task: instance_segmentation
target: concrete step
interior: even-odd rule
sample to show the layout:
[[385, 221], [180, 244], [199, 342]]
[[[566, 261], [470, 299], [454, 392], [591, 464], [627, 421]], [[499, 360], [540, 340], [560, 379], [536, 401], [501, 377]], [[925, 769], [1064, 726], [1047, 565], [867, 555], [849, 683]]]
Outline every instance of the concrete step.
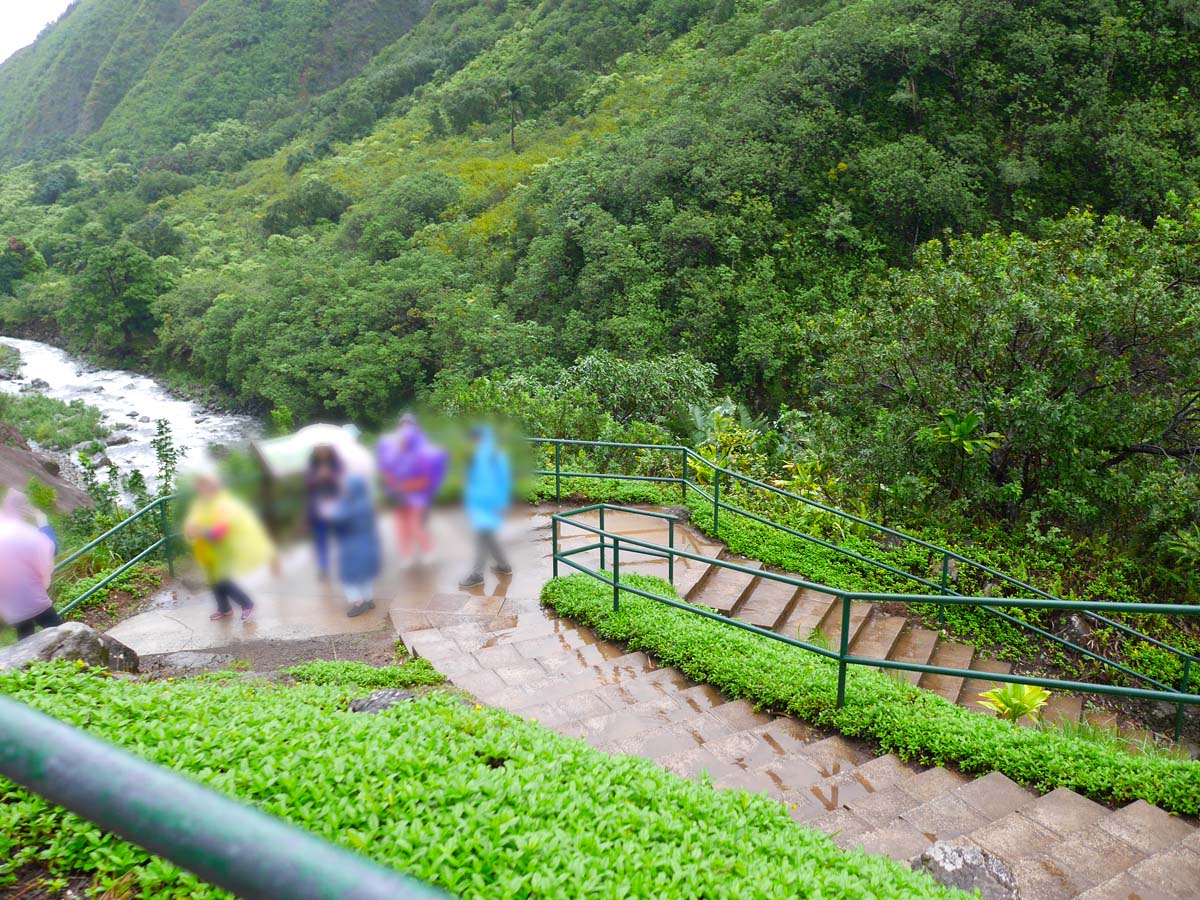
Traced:
[[[929, 664], [962, 669], [969, 668], [974, 655], [974, 650], [971, 646], [942, 639], [935, 647], [929, 660]], [[956, 702], [965, 679], [961, 677], [924, 673], [918, 683], [920, 687], [931, 691], [952, 702]]]
[[905, 617], [888, 615], [874, 608], [858, 631], [850, 645], [850, 652], [855, 656], [879, 659], [888, 659], [891, 651], [904, 628], [906, 621]]
[[835, 602], [835, 598], [830, 595], [803, 588], [796, 597], [791, 610], [782, 622], [776, 624], [774, 630], [784, 636], [806, 640], [827, 614], [830, 608]]
[[[727, 616], [756, 581], [756, 576], [728, 568], [715, 567], [715, 571], [703, 580], [696, 592], [689, 596], [689, 601], [709, 607]], [[738, 559], [736, 563], [751, 569], [760, 569], [763, 565], [758, 561]]]
[[[991, 681], [984, 677], [965, 679], [957, 700], [958, 704], [977, 712], [992, 715], [997, 715], [994, 711], [979, 702], [979, 695], [1000, 685], [1000, 682]], [[971, 669], [986, 673], [994, 673], [1007, 674], [1011, 671], [1011, 665], [1002, 661], [976, 657], [971, 664]]]
[[1082, 719], [1084, 699], [1079, 695], [1052, 691], [1042, 711], [1042, 721], [1051, 725], [1063, 722], [1077, 722]]
[[936, 767], [919, 773], [910, 778], [886, 786], [867, 795], [849, 798], [836, 810], [808, 807], [793, 811], [792, 816], [812, 827], [830, 834], [838, 845], [844, 848], [851, 848], [857, 845], [863, 836], [930, 800], [950, 794], [968, 781], [966, 777], [952, 770]]
[[900, 813], [883, 825], [859, 835], [859, 844], [864, 851], [876, 855], [885, 855], [897, 860], [913, 860], [937, 840], [953, 840], [983, 827], [994, 818], [1004, 816], [1033, 799], [1033, 793], [999, 773], [992, 773], [983, 777], [968, 781], [956, 789], [927, 800]]
[[763, 628], [774, 629], [790, 612], [800, 589], [792, 585], [761, 577], [754, 582], [748, 593], [735, 609], [733, 613], [737, 618]]
[[1111, 814], [1107, 808], [1067, 789], [1056, 789], [987, 824], [968, 835], [969, 841], [999, 856], [1010, 864], [1051, 847], [1070, 835], [1081, 830], [1095, 827]]
[[[888, 658], [897, 661], [921, 664], [928, 663], [940, 638], [938, 632], [917, 626], [910, 626], [902, 631], [893, 646]], [[923, 673], [914, 671], [894, 670], [906, 680], [915, 685], [919, 683]]]
[[[830, 606], [825, 615], [817, 627], [824, 639], [828, 641], [831, 647], [836, 649], [840, 646], [843, 609], [842, 600], [835, 600]], [[861, 602], [851, 602], [849, 638], [852, 643], [860, 629], [870, 615], [873, 608], [872, 604]]]

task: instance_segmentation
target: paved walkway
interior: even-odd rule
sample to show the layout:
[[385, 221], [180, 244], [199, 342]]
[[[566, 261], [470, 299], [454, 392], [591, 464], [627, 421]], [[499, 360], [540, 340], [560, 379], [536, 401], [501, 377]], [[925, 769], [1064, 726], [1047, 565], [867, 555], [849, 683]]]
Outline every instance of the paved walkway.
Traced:
[[[435, 522], [443, 557], [439, 565], [406, 571], [388, 570], [379, 587], [380, 608], [366, 616], [348, 620], [338, 598], [318, 584], [302, 547], [286, 559], [281, 579], [252, 582], [260, 610], [257, 623], [208, 622], [211, 600], [182, 590], [159, 608], [119, 624], [111, 633], [141, 653], [236, 646], [239, 641], [277, 637], [283, 639], [374, 629], [390, 624], [413, 653], [427, 658], [456, 684], [486, 703], [509, 709], [603, 750], [646, 757], [687, 778], [709, 777], [717, 788], [742, 788], [780, 799], [794, 819], [830, 833], [839, 844], [910, 862], [938, 840], [972, 844], [999, 856], [1012, 869], [1025, 900], [1192, 900], [1200, 895], [1200, 834], [1190, 824], [1139, 801], [1114, 812], [1065, 789], [1040, 796], [997, 773], [972, 780], [947, 769], [911, 766], [892, 756], [875, 757], [868, 746], [816, 731], [791, 718], [764, 715], [638, 653], [632, 653], [546, 611], [536, 600], [550, 571], [550, 524], [544, 509], [515, 523], [508, 534], [516, 574], [509, 578], [489, 575], [484, 586], [465, 593], [455, 583], [468, 564], [469, 542], [462, 521], [449, 515]], [[755, 590], [767, 581], [751, 579], [738, 590], [715, 578], [705, 565], [677, 564], [676, 585], [694, 599], [776, 628], [796, 626], [797, 609], [820, 610], [823, 598]], [[607, 527], [658, 542], [657, 526], [642, 517], [610, 515]], [[870, 611], [853, 619], [854, 642], [885, 643]], [[721, 547], [682, 527], [676, 541], [695, 552], [714, 556]], [[623, 557], [623, 569], [664, 574], [665, 561]], [[564, 543], [579, 545], [591, 538], [564, 530]], [[893, 652], [906, 632], [902, 626], [890, 639]], [[954, 688], [960, 703], [965, 685]]]

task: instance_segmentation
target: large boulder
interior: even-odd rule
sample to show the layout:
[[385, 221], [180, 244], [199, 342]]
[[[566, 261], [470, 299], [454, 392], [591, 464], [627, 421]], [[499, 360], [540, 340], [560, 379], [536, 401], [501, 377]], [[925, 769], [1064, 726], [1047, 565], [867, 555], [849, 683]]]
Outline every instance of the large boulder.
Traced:
[[928, 848], [920, 857], [914, 868], [925, 871], [942, 884], [969, 892], [978, 890], [982, 900], [1020, 900], [1020, 894], [1015, 877], [1005, 862], [997, 856], [973, 844], [951, 841], [938, 841]]
[[43, 630], [0, 651], [0, 672], [20, 669], [37, 663], [61, 660], [83, 662], [118, 672], [137, 672], [139, 663], [138, 655], [128, 647], [80, 622], [69, 622], [57, 627]]

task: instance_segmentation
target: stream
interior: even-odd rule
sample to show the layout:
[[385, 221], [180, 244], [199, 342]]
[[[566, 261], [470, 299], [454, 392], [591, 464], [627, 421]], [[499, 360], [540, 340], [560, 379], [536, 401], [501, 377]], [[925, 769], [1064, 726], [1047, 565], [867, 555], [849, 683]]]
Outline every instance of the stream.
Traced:
[[104, 423], [112, 433], [108, 440], [129, 436], [129, 442], [107, 447], [105, 453], [123, 475], [138, 468], [152, 485], [156, 471], [156, 461], [151, 442], [155, 435], [157, 419], [167, 419], [176, 447], [185, 452], [180, 464], [184, 470], [205, 461], [210, 445], [236, 446], [261, 435], [259, 422], [249, 416], [212, 412], [196, 402], [174, 395], [153, 378], [133, 372], [99, 368], [56, 347], [35, 341], [0, 336], [0, 343], [16, 349], [21, 355], [21, 368], [17, 379], [0, 380], [0, 390], [14, 395], [25, 389], [67, 402], [78, 400], [101, 410]]

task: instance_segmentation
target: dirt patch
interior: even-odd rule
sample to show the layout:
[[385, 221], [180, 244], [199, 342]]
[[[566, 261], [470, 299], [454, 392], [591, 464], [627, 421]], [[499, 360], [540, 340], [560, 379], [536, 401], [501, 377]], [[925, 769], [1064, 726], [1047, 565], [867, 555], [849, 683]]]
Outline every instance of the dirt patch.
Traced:
[[90, 598], [83, 607], [74, 610], [65, 617], [69, 620], [82, 622], [99, 631], [105, 631], [117, 623], [141, 612], [151, 605], [154, 595], [162, 586], [164, 568], [160, 566], [149, 566], [138, 575], [118, 588], [111, 589], [98, 598]]
[[379, 666], [396, 663], [396, 634], [391, 628], [384, 628], [374, 632], [335, 635], [290, 641], [266, 640], [241, 642], [234, 647], [208, 651], [188, 651], [142, 656], [141, 671], [154, 677], [184, 677], [207, 671], [233, 670], [274, 677], [283, 669], [301, 663], [320, 660], [354, 661]]
[[[94, 881], [88, 876], [52, 876], [46, 869], [38, 867], [25, 867], [16, 874], [16, 883], [0, 889], [0, 899], [5, 900], [81, 900], [89, 896], [88, 891]], [[107, 892], [101, 896], [101, 900], [115, 900], [123, 895]]]

